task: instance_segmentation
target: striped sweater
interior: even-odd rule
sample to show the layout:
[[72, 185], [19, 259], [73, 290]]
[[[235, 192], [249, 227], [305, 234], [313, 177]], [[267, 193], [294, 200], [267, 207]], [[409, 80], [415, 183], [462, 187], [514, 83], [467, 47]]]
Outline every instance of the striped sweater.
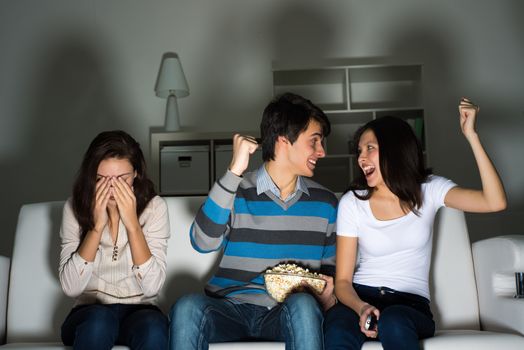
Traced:
[[223, 249], [223, 254], [218, 269], [206, 286], [206, 292], [210, 295], [227, 297], [241, 303], [249, 303], [269, 307], [275, 306], [276, 302], [270, 298], [265, 289], [262, 274], [267, 269], [284, 262], [293, 262], [307, 267], [311, 270], [333, 275], [334, 271], [336, 234], [335, 229], [337, 198], [333, 193], [310, 179], [303, 178], [310, 194], [299, 192], [292, 200], [285, 203], [268, 191], [257, 195], [256, 180], [257, 172], [251, 172], [239, 177], [228, 171], [212, 188], [207, 199], [198, 212], [190, 230], [191, 243], [196, 250], [203, 253]]

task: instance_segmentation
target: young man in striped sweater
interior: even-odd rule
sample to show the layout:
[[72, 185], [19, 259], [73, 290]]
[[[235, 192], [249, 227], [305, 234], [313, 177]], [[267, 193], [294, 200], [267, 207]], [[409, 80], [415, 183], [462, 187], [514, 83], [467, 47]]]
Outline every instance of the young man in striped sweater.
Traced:
[[[325, 114], [314, 104], [298, 95], [287, 93], [273, 100], [264, 111], [261, 127], [262, 152], [264, 163], [257, 171], [244, 174], [249, 164], [249, 158], [259, 146], [254, 137], [236, 134], [233, 139], [233, 157], [228, 171], [212, 188], [207, 199], [197, 214], [190, 231], [190, 238], [194, 249], [203, 253], [223, 249], [223, 256], [217, 271], [206, 286], [206, 295], [195, 294], [182, 297], [171, 310], [170, 350], [207, 349], [209, 343], [253, 339], [285, 341], [287, 349], [323, 349], [322, 313], [336, 303], [333, 285], [335, 246], [335, 226], [337, 199], [332, 192], [311, 180], [317, 160], [325, 156], [322, 140], [330, 131], [330, 124]], [[283, 262], [292, 262], [321, 273], [327, 284], [322, 294], [302, 292], [292, 294], [282, 303], [278, 304], [267, 294], [262, 275], [265, 270]]]

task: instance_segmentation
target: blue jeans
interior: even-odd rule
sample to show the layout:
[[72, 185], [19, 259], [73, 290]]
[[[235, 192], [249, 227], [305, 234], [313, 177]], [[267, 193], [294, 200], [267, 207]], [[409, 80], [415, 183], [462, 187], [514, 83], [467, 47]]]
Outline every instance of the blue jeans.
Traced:
[[[384, 350], [400, 349], [405, 350], [419, 349], [419, 339], [427, 338], [433, 336], [435, 331], [435, 325], [429, 305], [429, 301], [424, 297], [414, 294], [399, 292], [386, 287], [372, 287], [354, 284], [355, 290], [362, 300], [374, 306], [380, 310], [380, 318], [378, 322], [378, 338], [381, 342]], [[360, 350], [364, 341], [373, 339], [367, 337], [361, 332], [359, 324], [359, 316], [350, 308], [340, 302], [327, 312], [324, 325], [325, 333], [325, 346], [326, 350], [342, 349], [347, 350]]]
[[64, 345], [71, 346], [76, 350], [84, 349], [89, 350], [109, 350], [115, 345], [126, 345], [133, 350], [144, 349], [156, 350], [167, 348], [168, 330], [168, 318], [154, 305], [101, 304], [79, 305], [72, 309], [62, 325], [61, 335]]
[[287, 350], [323, 350], [323, 334], [322, 330], [323, 314], [319, 305], [314, 297], [306, 293], [297, 293], [291, 295], [282, 303], [270, 309], [256, 305], [244, 303], [235, 303], [226, 298], [216, 298], [199, 294], [184, 295], [170, 310], [170, 334], [169, 345], [171, 350], [197, 350], [208, 349], [209, 343], [218, 342], [259, 340], [278, 341], [285, 341]]

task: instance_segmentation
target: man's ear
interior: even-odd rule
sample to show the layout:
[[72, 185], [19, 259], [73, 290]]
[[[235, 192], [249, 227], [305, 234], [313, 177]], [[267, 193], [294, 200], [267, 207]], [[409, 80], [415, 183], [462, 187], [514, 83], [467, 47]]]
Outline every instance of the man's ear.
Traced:
[[289, 142], [290, 141], [286, 138], [288, 137], [282, 136], [278, 136], [277, 142], [282, 142], [280, 143], [288, 144]]

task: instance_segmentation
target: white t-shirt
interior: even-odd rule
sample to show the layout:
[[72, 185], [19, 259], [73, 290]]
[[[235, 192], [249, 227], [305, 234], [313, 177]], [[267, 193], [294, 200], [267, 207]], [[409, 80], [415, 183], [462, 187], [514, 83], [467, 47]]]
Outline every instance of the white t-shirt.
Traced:
[[370, 286], [384, 286], [400, 291], [421, 295], [430, 300], [428, 280], [431, 258], [433, 222], [438, 209], [443, 206], [445, 196], [450, 189], [456, 185], [453, 181], [432, 174], [422, 186], [423, 203], [418, 216], [411, 212], [400, 218], [389, 220], [377, 220], [372, 213], [368, 200], [360, 200], [350, 191], [343, 196], [339, 203], [337, 218], [337, 235], [351, 237], [358, 237], [358, 243], [359, 255], [353, 279], [354, 283]]

